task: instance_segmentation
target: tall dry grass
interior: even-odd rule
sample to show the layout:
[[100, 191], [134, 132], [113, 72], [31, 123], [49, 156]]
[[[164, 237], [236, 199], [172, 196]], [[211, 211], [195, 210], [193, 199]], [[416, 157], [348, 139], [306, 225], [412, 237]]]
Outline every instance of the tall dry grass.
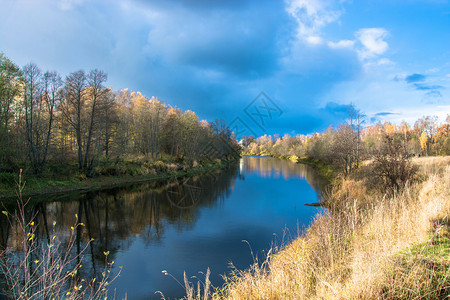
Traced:
[[290, 245], [275, 254], [270, 253], [263, 262], [256, 262], [248, 270], [242, 271], [236, 270], [226, 278], [226, 284], [212, 296], [217, 299], [430, 299], [444, 299], [450, 295], [450, 194], [449, 190], [450, 172], [450, 157], [417, 158], [413, 162], [419, 166], [421, 181], [409, 183], [399, 192], [389, 194], [369, 188], [363, 179], [343, 179], [339, 188], [333, 191], [331, 196], [335, 203], [327, 214], [317, 216], [310, 228]]

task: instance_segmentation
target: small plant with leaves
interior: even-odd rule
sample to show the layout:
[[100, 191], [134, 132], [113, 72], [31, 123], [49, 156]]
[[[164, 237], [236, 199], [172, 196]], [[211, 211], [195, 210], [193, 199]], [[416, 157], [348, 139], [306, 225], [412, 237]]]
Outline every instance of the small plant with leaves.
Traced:
[[100, 279], [94, 278], [87, 280], [80, 277], [80, 271], [82, 267], [83, 255], [89, 244], [88, 242], [77, 254], [73, 254], [76, 238], [76, 230], [85, 225], [78, 221], [77, 214], [75, 224], [71, 227], [67, 244], [63, 245], [56, 235], [55, 230], [56, 222], [53, 222], [53, 231], [48, 240], [43, 242], [36, 237], [37, 231], [36, 215], [28, 217], [26, 211], [26, 206], [28, 202], [23, 200], [22, 193], [25, 186], [20, 172], [17, 193], [17, 207], [12, 215], [6, 210], [1, 211], [7, 218], [11, 228], [16, 228], [20, 240], [19, 251], [7, 246], [0, 254], [0, 273], [3, 278], [2, 294], [12, 299], [95, 299], [106, 299], [108, 294], [108, 285], [118, 277], [122, 268], [120, 268], [116, 276], [111, 276], [111, 270], [115, 261], [108, 262], [108, 256], [109, 252], [105, 252], [105, 266]]

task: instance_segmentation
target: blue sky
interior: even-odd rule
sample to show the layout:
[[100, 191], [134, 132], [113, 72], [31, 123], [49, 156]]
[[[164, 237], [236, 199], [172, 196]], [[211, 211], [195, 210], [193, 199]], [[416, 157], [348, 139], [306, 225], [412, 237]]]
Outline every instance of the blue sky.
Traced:
[[163, 0], [41, 0], [0, 0], [3, 14], [0, 20], [0, 51], [22, 66], [31, 61], [46, 70], [56, 70], [65, 75], [80, 69], [88, 70], [98, 68], [108, 72], [108, 84], [116, 90], [126, 88], [141, 92], [148, 97], [155, 96], [171, 105], [196, 111], [202, 119], [212, 120], [222, 118], [242, 134], [284, 133], [303, 134], [324, 130], [330, 124], [337, 124], [345, 118], [348, 105], [352, 103], [367, 115], [367, 121], [406, 121], [411, 124], [422, 115], [437, 115], [443, 122], [450, 108], [450, 2], [445, 0], [386, 0], [380, 1], [282, 0]]

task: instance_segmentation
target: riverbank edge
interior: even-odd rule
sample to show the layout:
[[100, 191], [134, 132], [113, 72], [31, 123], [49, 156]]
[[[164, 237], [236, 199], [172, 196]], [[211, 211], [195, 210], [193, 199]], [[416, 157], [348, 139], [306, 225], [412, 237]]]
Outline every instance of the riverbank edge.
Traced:
[[[91, 178], [86, 178], [78, 182], [67, 178], [66, 181], [62, 180], [60, 186], [51, 186], [45, 185], [41, 187], [33, 187], [32, 190], [28, 190], [26, 185], [26, 177], [22, 176], [22, 181], [25, 185], [22, 195], [23, 198], [46, 196], [53, 196], [68, 193], [79, 193], [91, 191], [96, 191], [118, 187], [139, 183], [143, 183], [155, 181], [161, 181], [171, 179], [186, 177], [190, 177], [203, 174], [217, 170], [226, 168], [230, 164], [237, 161], [239, 159], [231, 159], [229, 160], [221, 160], [220, 162], [214, 161], [207, 165], [196, 167], [192, 167], [186, 170], [168, 171], [158, 174], [137, 175], [137, 176], [128, 175], [108, 176], [104, 175]], [[1, 195], [0, 196], [0, 202], [6, 205], [15, 203], [17, 198], [17, 186], [12, 190]], [[65, 185], [72, 185], [69, 187], [61, 187]]]
[[[243, 271], [233, 270], [231, 277], [225, 278], [226, 284], [213, 293], [213, 299], [277, 299], [322, 298], [370, 299], [396, 296], [400, 298], [419, 297], [449, 291], [448, 279], [450, 274], [450, 224], [446, 219], [450, 210], [450, 199], [448, 195], [448, 187], [450, 168], [450, 157], [443, 157], [443, 171], [435, 171], [436, 166], [422, 166], [426, 171], [426, 180], [406, 187], [404, 191], [391, 197], [377, 196], [374, 200], [374, 205], [369, 212], [357, 206], [357, 199], [350, 195], [346, 201], [350, 204], [342, 213], [317, 216], [306, 232], [291, 243], [279, 249], [271, 249], [267, 258], [253, 264], [250, 268]], [[385, 251], [375, 248], [382, 237], [381, 232], [391, 238], [392, 245]], [[406, 211], [398, 210], [391, 211], [390, 206], [402, 205]], [[357, 181], [349, 180], [355, 190], [361, 187]], [[429, 212], [423, 208], [429, 208], [431, 204], [436, 205], [435, 210]], [[368, 266], [378, 271], [373, 274], [367, 272]], [[360, 217], [367, 217], [369, 223]], [[396, 239], [405, 239], [399, 243]], [[377, 218], [385, 221], [380, 223]], [[430, 277], [420, 277], [424, 274]], [[430, 290], [425, 290], [425, 284]], [[340, 190], [344, 190], [341, 184]]]

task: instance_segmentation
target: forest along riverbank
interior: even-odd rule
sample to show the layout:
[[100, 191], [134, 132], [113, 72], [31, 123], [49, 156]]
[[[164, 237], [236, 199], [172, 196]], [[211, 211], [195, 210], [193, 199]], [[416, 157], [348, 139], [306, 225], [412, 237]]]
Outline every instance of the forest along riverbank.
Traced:
[[[193, 176], [228, 167], [230, 163], [235, 163], [238, 159], [233, 158], [229, 159], [218, 159], [200, 162], [194, 161], [190, 163], [183, 163], [159, 160], [154, 162], [150, 162], [139, 160], [129, 160], [114, 164], [105, 164], [97, 169], [98, 175], [93, 177], [88, 177], [84, 174], [79, 172], [76, 164], [49, 164], [47, 172], [38, 176], [28, 173], [22, 173], [22, 182], [26, 184], [23, 193], [23, 197], [27, 197], [86, 191], [94, 191], [136, 183], [141, 183], [151, 181], [160, 181], [189, 176]], [[18, 178], [20, 172], [16, 173], [0, 173], [0, 200], [5, 204], [16, 203], [16, 196]]]

